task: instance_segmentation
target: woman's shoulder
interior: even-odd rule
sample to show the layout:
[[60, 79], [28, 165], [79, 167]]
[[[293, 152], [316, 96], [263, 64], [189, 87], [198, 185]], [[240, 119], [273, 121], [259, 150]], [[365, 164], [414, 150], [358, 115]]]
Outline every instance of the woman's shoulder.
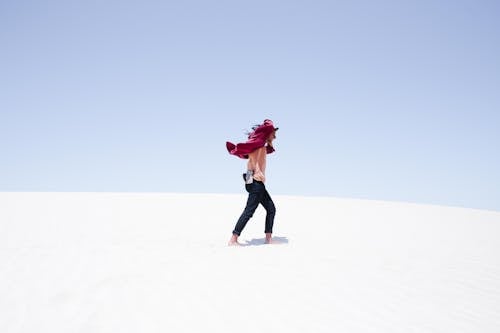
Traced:
[[249, 152], [249, 156], [256, 156], [260, 154], [261, 152], [266, 150], [266, 146], [262, 146], [262, 147], [257, 148], [250, 153]]

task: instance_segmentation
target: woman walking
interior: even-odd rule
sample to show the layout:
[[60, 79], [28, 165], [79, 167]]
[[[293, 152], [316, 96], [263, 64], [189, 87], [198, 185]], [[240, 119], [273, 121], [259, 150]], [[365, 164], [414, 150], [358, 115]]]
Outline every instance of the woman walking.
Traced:
[[235, 145], [230, 142], [226, 142], [226, 146], [229, 153], [244, 159], [248, 159], [247, 166], [247, 171], [243, 176], [245, 183], [245, 188], [248, 193], [248, 197], [245, 209], [239, 218], [234, 228], [228, 245], [242, 245], [238, 242], [238, 238], [249, 220], [253, 215], [259, 204], [262, 204], [266, 211], [265, 230], [265, 243], [272, 243], [272, 233], [276, 209], [271, 197], [267, 191], [265, 185], [266, 155], [275, 151], [273, 147], [273, 141], [276, 137], [277, 128], [275, 128], [272, 120], [266, 119], [262, 124], [254, 126], [251, 133], [249, 134], [247, 142]]

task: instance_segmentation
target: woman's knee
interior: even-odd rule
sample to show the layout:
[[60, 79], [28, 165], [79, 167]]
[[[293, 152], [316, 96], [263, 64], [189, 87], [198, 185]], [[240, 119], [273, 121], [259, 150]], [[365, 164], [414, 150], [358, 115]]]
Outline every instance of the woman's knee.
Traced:
[[242, 214], [242, 216], [246, 218], [247, 219], [251, 219], [253, 217], [254, 213], [254, 211], [247, 211], [245, 210]]
[[276, 209], [274, 203], [271, 202], [266, 208], [267, 214], [271, 215], [275, 215], [276, 213]]

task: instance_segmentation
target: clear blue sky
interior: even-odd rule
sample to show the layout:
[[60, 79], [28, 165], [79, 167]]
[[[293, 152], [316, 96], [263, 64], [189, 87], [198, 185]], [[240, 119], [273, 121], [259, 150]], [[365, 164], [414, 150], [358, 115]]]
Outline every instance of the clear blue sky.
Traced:
[[240, 177], [246, 163], [226, 153], [225, 141], [245, 141], [244, 130], [269, 117], [280, 127], [276, 144], [277, 152], [268, 158], [268, 187], [271, 194], [316, 195], [416, 202], [500, 210], [500, 6], [498, 1], [169, 1], [0, 1], [0, 191], [136, 191], [244, 193]]

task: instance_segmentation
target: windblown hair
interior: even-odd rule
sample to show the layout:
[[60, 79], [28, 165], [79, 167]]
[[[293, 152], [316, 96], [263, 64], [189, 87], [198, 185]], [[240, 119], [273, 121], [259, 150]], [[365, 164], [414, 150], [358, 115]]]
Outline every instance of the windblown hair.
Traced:
[[249, 139], [250, 137], [253, 133], [254, 133], [257, 128], [261, 126], [261, 124], [256, 124], [252, 126], [250, 131], [246, 131], [245, 133], [248, 137]]

